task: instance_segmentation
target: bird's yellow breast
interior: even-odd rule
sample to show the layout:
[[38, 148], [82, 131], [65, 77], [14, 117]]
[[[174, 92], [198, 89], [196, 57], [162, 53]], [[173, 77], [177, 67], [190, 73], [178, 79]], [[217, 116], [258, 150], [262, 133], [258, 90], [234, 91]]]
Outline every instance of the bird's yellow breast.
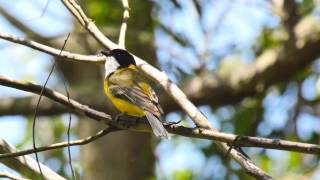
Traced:
[[142, 109], [138, 106], [130, 102], [116, 97], [110, 92], [109, 87], [108, 81], [109, 80], [105, 79], [104, 84], [104, 89], [106, 94], [111, 101], [114, 105], [119, 111], [128, 115], [140, 117], [145, 116], [144, 110]]

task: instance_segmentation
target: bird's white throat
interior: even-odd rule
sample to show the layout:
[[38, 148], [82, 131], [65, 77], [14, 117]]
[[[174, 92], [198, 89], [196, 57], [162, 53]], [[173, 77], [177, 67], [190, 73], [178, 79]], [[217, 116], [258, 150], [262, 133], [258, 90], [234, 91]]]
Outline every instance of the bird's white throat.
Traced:
[[109, 56], [109, 58], [108, 56], [105, 62], [105, 78], [112, 73], [117, 70], [120, 65], [113, 56]]

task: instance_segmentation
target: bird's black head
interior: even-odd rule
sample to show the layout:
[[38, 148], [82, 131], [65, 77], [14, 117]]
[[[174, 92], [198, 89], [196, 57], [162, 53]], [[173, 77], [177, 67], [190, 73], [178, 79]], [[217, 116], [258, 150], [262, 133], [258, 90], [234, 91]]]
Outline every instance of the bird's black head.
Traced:
[[113, 50], [106, 52], [107, 51], [102, 51], [101, 53], [107, 56], [113, 56], [120, 65], [120, 68], [125, 68], [132, 64], [132, 65], [136, 65], [136, 63], [133, 57], [128, 51], [121, 49], [113, 49]]

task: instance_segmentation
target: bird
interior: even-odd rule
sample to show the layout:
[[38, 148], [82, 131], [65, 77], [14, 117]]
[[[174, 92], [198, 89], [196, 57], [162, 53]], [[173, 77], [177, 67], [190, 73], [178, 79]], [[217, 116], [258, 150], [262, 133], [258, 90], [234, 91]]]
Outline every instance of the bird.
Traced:
[[160, 120], [160, 118], [163, 113], [163, 111], [159, 103], [158, 98], [155, 92], [152, 88], [146, 75], [141, 72], [137, 67], [136, 63], [133, 56], [126, 50], [122, 49], [113, 49], [108, 51], [101, 51], [101, 53], [107, 57], [105, 63], [105, 68], [104, 89], [105, 93], [110, 100], [117, 109], [123, 114], [139, 118], [146, 117], [150, 125], [155, 136], [161, 138], [168, 138], [168, 133]]

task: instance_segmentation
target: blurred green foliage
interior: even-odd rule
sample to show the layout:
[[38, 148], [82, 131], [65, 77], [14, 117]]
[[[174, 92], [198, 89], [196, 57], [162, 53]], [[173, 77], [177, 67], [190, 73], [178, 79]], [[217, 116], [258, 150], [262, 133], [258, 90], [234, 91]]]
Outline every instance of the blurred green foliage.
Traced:
[[106, 26], [104, 25], [111, 26], [118, 26], [121, 24], [122, 20], [122, 12], [123, 14], [121, 1], [114, 0], [110, 1], [90, 0], [92, 1], [82, 1], [82, 7], [85, 7], [86, 12], [91, 19], [99, 26]]
[[315, 6], [315, 1], [313, 0], [303, 0], [302, 3], [302, 4], [300, 8], [302, 14], [305, 15], [310, 14], [314, 8]]
[[175, 171], [173, 174], [173, 180], [191, 180], [195, 179], [195, 178], [191, 170], [185, 170], [181, 171]]

